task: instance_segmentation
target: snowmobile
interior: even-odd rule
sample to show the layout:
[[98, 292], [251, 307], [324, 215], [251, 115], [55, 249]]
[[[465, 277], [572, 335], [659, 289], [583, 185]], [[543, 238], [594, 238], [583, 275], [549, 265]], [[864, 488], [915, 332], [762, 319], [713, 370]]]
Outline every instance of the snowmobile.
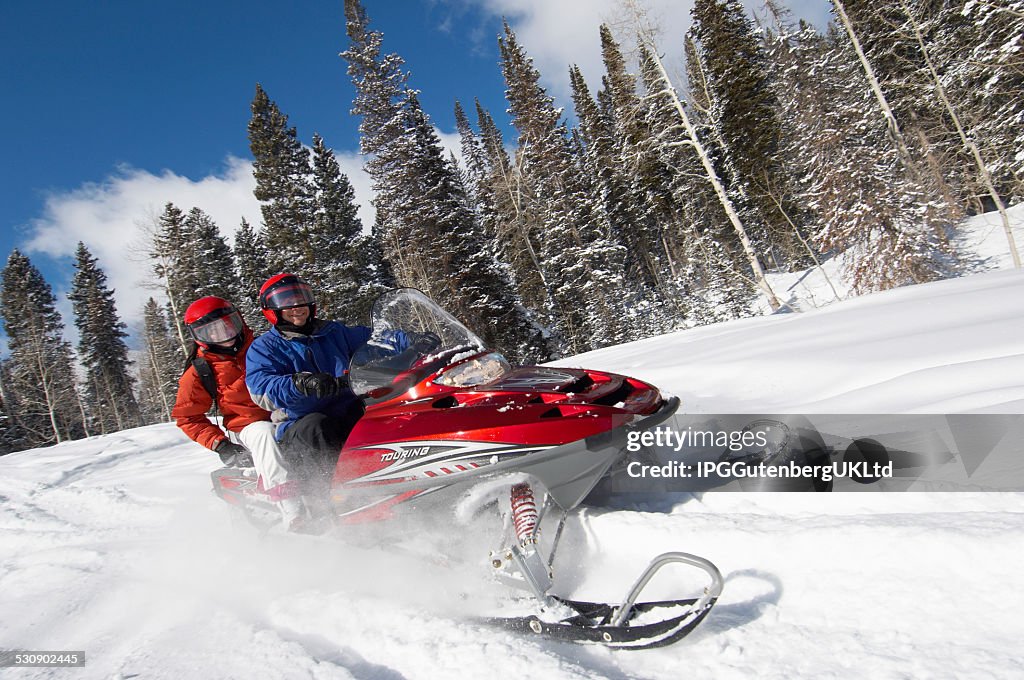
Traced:
[[[338, 526], [401, 521], [402, 516], [448, 513], [469, 495], [483, 508], [494, 509], [501, 524], [500, 539], [487, 560], [497, 579], [532, 594], [536, 604], [527, 615], [485, 618], [485, 622], [534, 635], [632, 649], [669, 645], [687, 635], [706, 617], [722, 590], [722, 575], [710, 561], [688, 553], [670, 552], [655, 557], [622, 598], [614, 603], [578, 601], [553, 594], [555, 558], [567, 517], [624, 456], [629, 432], [654, 426], [668, 419], [678, 408], [678, 397], [664, 397], [657, 388], [634, 378], [592, 370], [538, 366], [513, 367], [502, 355], [488, 349], [476, 335], [418, 290], [405, 288], [386, 292], [372, 307], [372, 337], [351, 358], [349, 378], [352, 389], [363, 398], [366, 409], [341, 450], [330, 490], [330, 518]], [[212, 473], [215, 494], [253, 518], [277, 516], [253, 471], [225, 468]], [[682, 564], [699, 570], [709, 582], [696, 597], [639, 603], [640, 594], [656, 572], [668, 564]], [[541, 526], [546, 522], [554, 528], [541, 540]]]

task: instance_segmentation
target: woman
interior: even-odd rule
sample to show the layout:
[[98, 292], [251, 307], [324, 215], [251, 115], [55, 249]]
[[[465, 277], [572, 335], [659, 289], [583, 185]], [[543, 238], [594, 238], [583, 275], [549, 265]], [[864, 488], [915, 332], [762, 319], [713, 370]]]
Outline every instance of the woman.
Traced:
[[[184, 321], [196, 345], [191, 362], [181, 377], [176, 402], [172, 414], [179, 428], [194, 441], [218, 453], [224, 466], [255, 467], [270, 498], [277, 503], [287, 530], [302, 532], [310, 527], [309, 518], [299, 497], [297, 484], [291, 480], [281, 451], [275, 439], [275, 427], [268, 411], [254, 404], [245, 385], [245, 357], [254, 335], [233, 305], [222, 297], [208, 296], [195, 301], [186, 311]], [[214, 404], [221, 414], [224, 429], [215, 425], [206, 415]]]

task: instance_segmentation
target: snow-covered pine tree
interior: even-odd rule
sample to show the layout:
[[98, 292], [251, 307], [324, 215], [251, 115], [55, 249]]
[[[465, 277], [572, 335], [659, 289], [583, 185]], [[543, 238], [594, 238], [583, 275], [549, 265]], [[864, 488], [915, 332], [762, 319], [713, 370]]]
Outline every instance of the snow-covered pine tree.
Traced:
[[661, 299], [672, 303], [672, 316], [681, 315], [683, 308], [675, 304], [679, 296], [673, 281], [673, 251], [679, 247], [673, 240], [681, 214], [671, 188], [673, 173], [663, 162], [657, 150], [655, 131], [651, 128], [637, 90], [637, 77], [627, 71], [626, 60], [608, 25], [601, 25], [600, 32], [603, 60], [606, 71], [603, 90], [599, 95], [605, 115], [610, 121], [617, 171], [624, 175], [623, 182], [627, 184], [630, 227], [622, 239], [630, 251], [636, 251], [636, 267], [646, 271]]
[[779, 82], [780, 89], [794, 96], [782, 97], [783, 114], [793, 132], [785, 142], [784, 151], [802, 177], [801, 198], [816, 215], [816, 239], [823, 251], [843, 252], [848, 275], [856, 292], [864, 292], [935, 279], [947, 274], [953, 262], [936, 237], [929, 220], [942, 218], [927, 201], [926, 192], [909, 176], [865, 78], [857, 58], [845, 36], [833, 33], [828, 40], [806, 25], [796, 35], [780, 37], [779, 57], [788, 81]]
[[[993, 171], [991, 161], [996, 154], [990, 151], [982, 152], [981, 145], [988, 146], [984, 141], [979, 146], [975, 127], [970, 121], [978, 115], [970, 109], [971, 98], [953, 103], [953, 90], [947, 85], [948, 71], [956, 62], [950, 63], [950, 55], [936, 45], [941, 42], [936, 36], [945, 25], [951, 24], [955, 27], [963, 24], [961, 12], [950, 18], [949, 12], [938, 11], [931, 17], [917, 15], [909, 0], [900, 0], [899, 4], [905, 15], [904, 30], [912, 34], [923, 59], [928, 80], [940, 105], [940, 109], [954, 130], [951, 142], [960, 153], [968, 156], [968, 161], [962, 164], [967, 186], [975, 187], [973, 192], [986, 196], [999, 214], [1014, 265], [1020, 269], [1021, 260], [1014, 237], [1006, 203], [998, 187], [1000, 183]], [[953, 28], [949, 33], [970, 36], [969, 31], [959, 32]], [[961, 49], [953, 49], [958, 56]]]
[[0, 313], [3, 319], [10, 355], [7, 361], [4, 389], [6, 408], [24, 435], [23, 441], [27, 447], [42, 446], [80, 437], [85, 433], [75, 382], [71, 347], [63, 337], [63, 325], [52, 290], [37, 268], [19, 250], [13, 250], [3, 270], [0, 288]]
[[949, 84], [951, 99], [966, 110], [972, 136], [985, 155], [1000, 194], [1011, 204], [1024, 202], [1024, 113], [1024, 27], [1024, 0], [1001, 0], [993, 2], [970, 2], [952, 5], [949, 9], [959, 9], [968, 27], [962, 30], [973, 38], [963, 39], [957, 32], [945, 31], [935, 39], [941, 70]]
[[[456, 100], [454, 107], [454, 114], [457, 130], [459, 134], [461, 155], [466, 167], [464, 171], [464, 183], [472, 206], [477, 212], [480, 221], [483, 226], [487, 211], [493, 210], [493, 192], [486, 184], [486, 178], [488, 174], [488, 160], [481, 140], [473, 130], [461, 102]], [[485, 227], [485, 232], [489, 235], [493, 233], [493, 228]]]
[[[668, 266], [665, 233], [656, 216], [656, 207], [648, 190], [655, 187], [646, 185], [644, 176], [650, 149], [632, 133], [638, 128], [639, 101], [635, 91], [635, 79], [626, 74], [624, 59], [620, 70], [604, 78], [605, 89], [599, 92], [599, 101], [593, 100], [581, 72], [575, 66], [570, 69], [570, 81], [579, 124], [578, 133], [581, 140], [576, 153], [586, 167], [581, 177], [593, 186], [586, 192], [599, 199], [614, 241], [625, 246], [624, 273], [638, 297], [625, 309], [630, 325], [642, 336], [664, 333], [681, 322], [681, 307], [667, 303], [677, 298]], [[614, 92], [618, 87], [631, 88], [632, 101], [628, 103], [629, 95]], [[620, 77], [622, 81], [613, 86], [611, 81]]]
[[768, 82], [768, 66], [758, 35], [739, 0], [696, 0], [692, 11], [693, 23], [689, 33], [696, 50], [688, 57], [688, 68], [700, 70], [702, 78], [700, 84], [690, 81], [691, 89], [698, 89], [707, 96], [709, 109], [704, 122], [713, 129], [714, 141], [722, 144], [715, 165], [747, 225], [758, 227], [752, 230], [756, 248], [766, 262], [785, 268], [791, 263], [801, 266], [807, 264], [807, 253], [793, 227], [800, 228], [801, 215], [798, 207], [790, 201], [789, 180], [778, 163], [777, 145], [780, 134], [776, 97]]
[[353, 267], [359, 272], [359, 288], [355, 297], [356, 304], [350, 308], [352, 316], [347, 320], [351, 323], [369, 324], [373, 302], [384, 292], [396, 287], [397, 283], [389, 262], [385, 259], [379, 228], [375, 224], [370, 233], [357, 235], [352, 248]]
[[693, 119], [678, 96], [659, 57], [653, 51], [652, 37], [641, 28], [640, 39], [640, 74], [644, 84], [652, 129], [658, 130], [659, 152], [676, 174], [673, 190], [684, 213], [683, 225], [689, 225], [682, 268], [676, 279], [684, 283], [686, 295], [693, 307], [693, 323], [708, 323], [718, 318], [717, 314], [724, 313], [730, 318], [749, 314], [749, 304], [755, 287], [765, 293], [773, 310], [781, 306], [766, 278], [764, 268], [753, 246], [752, 240], [715, 168], [713, 155], [698, 134], [699, 121]]
[[188, 354], [191, 341], [183, 320], [185, 311], [190, 304], [201, 296], [214, 295], [234, 301], [240, 294], [240, 285], [232, 252], [212, 218], [200, 209], [195, 207], [185, 213], [169, 202], [159, 219], [150, 249], [150, 257], [153, 262], [152, 270], [167, 300], [168, 312], [174, 324], [183, 356]]
[[184, 213], [172, 203], [168, 202], [163, 212], [157, 219], [149, 253], [152, 264], [152, 271], [167, 301], [168, 311], [174, 325], [175, 333], [183, 356], [188, 353], [189, 337], [184, 325], [183, 318], [186, 308], [193, 301], [194, 283], [186, 280], [182, 273], [192, 268], [190, 261], [193, 252], [190, 246], [192, 239], [188, 231]]
[[10, 411], [8, 404], [13, 404], [13, 400], [7, 396], [7, 385], [10, 381], [9, 369], [10, 359], [2, 359], [0, 363], [0, 456], [32, 447], [26, 440], [26, 433], [19, 423], [17, 414]]
[[314, 250], [310, 242], [309, 231], [313, 223], [314, 203], [309, 151], [298, 140], [295, 128], [288, 125], [288, 119], [258, 83], [251, 107], [252, 114], [248, 127], [250, 150], [254, 158], [253, 171], [256, 182], [255, 197], [260, 201], [264, 224], [262, 232], [271, 270], [267, 275], [282, 271], [308, 276], [313, 267]]
[[75, 325], [79, 332], [78, 358], [85, 371], [86, 412], [90, 421], [88, 430], [105, 434], [141, 425], [139, 408], [133, 392], [134, 380], [130, 371], [125, 326], [118, 316], [112, 290], [106, 285], [107, 277], [85, 245], [80, 241], [76, 250], [75, 273], [68, 298], [73, 304]]
[[497, 260], [508, 268], [510, 278], [521, 300], [547, 330], [552, 351], [557, 352], [562, 343], [557, 331], [558, 323], [552, 312], [553, 305], [540, 261], [540, 242], [538, 224], [530, 217], [532, 213], [526, 204], [522, 174], [515, 168], [505, 148], [503, 136], [490, 113], [477, 100], [475, 104], [480, 144], [485, 165], [484, 175], [477, 189], [478, 211], [483, 229]]
[[239, 295], [240, 284], [238, 278], [233, 254], [217, 225], [209, 215], [200, 209], [193, 207], [185, 217], [186, 231], [193, 240], [186, 246], [192, 250], [188, 261], [190, 268], [180, 273], [186, 281], [192, 282], [192, 292], [189, 303], [200, 297], [211, 295], [221, 297], [233, 302]]
[[[465, 322], [486, 341], [518, 360], [536, 360], [548, 357], [540, 329], [533, 324], [485, 246], [480, 227], [471, 211], [458, 170], [444, 157], [439, 140], [412, 90], [396, 88], [406, 82], [398, 56], [380, 57], [381, 35], [370, 30], [365, 12], [357, 1], [346, 1], [350, 47], [344, 53], [357, 90], [354, 112], [364, 115], [361, 126], [363, 152], [375, 154], [366, 166], [374, 180], [378, 218], [387, 233], [382, 247], [401, 284], [417, 286]], [[392, 115], [381, 121], [382, 109]], [[370, 128], [368, 121], [381, 123]]]
[[387, 178], [392, 172], [400, 169], [403, 159], [397, 156], [393, 141], [404, 135], [402, 105], [407, 88], [403, 60], [396, 53], [381, 55], [383, 35], [378, 31], [370, 30], [368, 18], [360, 0], [345, 0], [346, 29], [350, 44], [340, 55], [347, 61], [347, 71], [352, 79], [356, 92], [351, 113], [360, 117], [360, 151], [367, 159], [365, 167], [373, 182], [375, 197], [376, 221], [373, 232], [380, 238], [381, 250], [389, 261], [392, 270], [399, 281], [409, 280], [414, 274], [411, 265], [399, 258], [393, 258], [401, 244], [394, 232], [396, 225], [393, 216], [398, 207], [388, 192]]
[[[901, 28], [905, 23], [906, 17], [899, 3], [875, 3], [862, 0], [832, 0], [833, 11], [852, 46], [877, 103], [876, 112], [886, 120], [887, 129], [905, 170], [914, 181], [932, 195], [931, 202], [945, 201], [942, 208], [951, 219], [957, 219], [969, 200], [963, 189], [963, 167], [968, 158], [958, 144], [950, 145], [952, 130], [945, 119], [934, 90], [930, 85], [925, 60], [913, 35]], [[939, 232], [937, 236], [943, 240], [947, 234]], [[925, 3], [934, 6], [941, 3]]]
[[149, 298], [144, 308], [142, 341], [143, 349], [139, 364], [139, 405], [145, 423], [167, 422], [171, 420], [171, 411], [175, 402], [178, 378], [181, 374], [184, 362], [175, 342], [171, 335], [163, 309], [153, 298]]
[[353, 324], [360, 311], [373, 301], [360, 299], [363, 276], [354, 252], [362, 227], [355, 202], [355, 193], [349, 180], [342, 172], [333, 152], [318, 134], [313, 135], [313, 182], [316, 208], [310, 233], [310, 241], [313, 247], [313, 269], [308, 273], [310, 282], [317, 292], [318, 308], [323, 310], [325, 318], [341, 319]]
[[501, 349], [518, 362], [546, 361], [550, 356], [540, 329], [532, 321], [492, 256], [475, 215], [467, 207], [465, 189], [454, 166], [444, 157], [440, 141], [413, 93], [407, 100], [408, 117], [407, 127], [411, 132], [409, 156], [414, 160], [401, 184], [409, 192], [401, 218], [405, 223], [422, 225], [427, 241], [422, 246], [433, 262], [428, 270], [433, 280], [431, 288], [438, 292], [439, 300], [472, 328], [490, 345]]
[[624, 247], [618, 252], [609, 251], [608, 255], [615, 264], [616, 273], [626, 285], [625, 295], [633, 295], [622, 308], [622, 317], [634, 332], [633, 338], [659, 334], [671, 328], [671, 320], [666, 318], [657, 269], [649, 266], [657, 257], [660, 239], [642, 207], [641, 198], [635, 193], [629, 164], [624, 164], [614, 137], [614, 122], [608, 114], [608, 107], [602, 107], [593, 99], [578, 67], [570, 68], [570, 80], [579, 126], [573, 130], [573, 155], [579, 168], [580, 195], [587, 199], [583, 204], [591, 206], [592, 217], [580, 216], [584, 220], [599, 224], [607, 223], [603, 240]]
[[645, 287], [652, 288], [656, 285], [655, 274], [641, 264], [643, 255], [657, 239], [644, 236], [646, 226], [629, 191], [628, 178], [622, 175], [614, 137], [613, 122], [594, 99], [578, 66], [572, 65], [569, 72], [572, 96], [579, 125], [576, 129], [579, 139], [576, 145], [576, 154], [583, 173], [593, 185], [594, 194], [601, 200], [603, 212], [607, 215], [611, 227], [627, 247], [626, 271]]
[[626, 310], [640, 298], [636, 288], [624, 275], [625, 247], [615, 241], [599, 198], [587, 193], [586, 181], [573, 155], [568, 133], [551, 98], [540, 84], [540, 75], [506, 22], [499, 44], [513, 124], [520, 134], [515, 166], [520, 175], [523, 217], [540, 236], [539, 258], [554, 306], [553, 310], [570, 352], [575, 353], [633, 339], [643, 332], [629, 326]]
[[269, 326], [259, 307], [258, 292], [264, 281], [272, 275], [268, 262], [268, 255], [260, 235], [244, 218], [235, 234], [233, 253], [239, 288], [237, 299], [233, 301], [247, 323], [257, 333], [267, 330]]

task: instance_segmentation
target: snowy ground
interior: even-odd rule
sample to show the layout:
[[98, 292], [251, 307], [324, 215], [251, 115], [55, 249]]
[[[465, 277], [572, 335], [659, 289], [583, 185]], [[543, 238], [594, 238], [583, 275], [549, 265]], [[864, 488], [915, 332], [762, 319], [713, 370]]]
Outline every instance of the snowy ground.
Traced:
[[[873, 493], [805, 494], [710, 493], [667, 497], [635, 509], [587, 509], [567, 529], [568, 576], [587, 568], [586, 594], [615, 600], [652, 555], [680, 549], [712, 559], [727, 577], [724, 594], [706, 622], [686, 640], [665, 649], [624, 653], [514, 637], [469, 622], [458, 613], [474, 611], [475, 576], [375, 550], [284, 537], [262, 541], [236, 528], [208, 489], [213, 455], [188, 441], [171, 425], [161, 425], [0, 457], [0, 649], [85, 650], [88, 664], [76, 669], [1, 669], [2, 678], [432, 678], [749, 678], [1004, 678], [1024, 676], [1024, 569], [1024, 493]], [[820, 310], [719, 324], [596, 352], [563, 363], [616, 370], [644, 378], [679, 396], [688, 412], [935, 413], [1024, 413], [1024, 271], [995, 271], [833, 304]], [[658, 576], [652, 587], [670, 594], [672, 580]], [[439, 546], [453, 529], [435, 526]], [[995, 258], [997, 242], [979, 255]]]

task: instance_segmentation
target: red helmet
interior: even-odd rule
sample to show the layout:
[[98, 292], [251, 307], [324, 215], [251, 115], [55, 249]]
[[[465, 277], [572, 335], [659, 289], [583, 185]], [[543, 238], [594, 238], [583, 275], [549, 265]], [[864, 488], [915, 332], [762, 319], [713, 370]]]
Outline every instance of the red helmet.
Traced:
[[193, 339], [203, 348], [208, 348], [209, 344], [225, 345], [234, 344], [243, 334], [245, 326], [241, 316], [232, 304], [223, 298], [212, 296], [206, 296], [195, 301], [186, 310], [184, 320]]
[[264, 315], [272, 325], [277, 325], [281, 320], [277, 312], [293, 307], [310, 306], [311, 310], [310, 318], [315, 317], [316, 311], [316, 304], [310, 287], [298, 277], [289, 273], [280, 273], [269, 278], [261, 287], [259, 297], [259, 303]]

